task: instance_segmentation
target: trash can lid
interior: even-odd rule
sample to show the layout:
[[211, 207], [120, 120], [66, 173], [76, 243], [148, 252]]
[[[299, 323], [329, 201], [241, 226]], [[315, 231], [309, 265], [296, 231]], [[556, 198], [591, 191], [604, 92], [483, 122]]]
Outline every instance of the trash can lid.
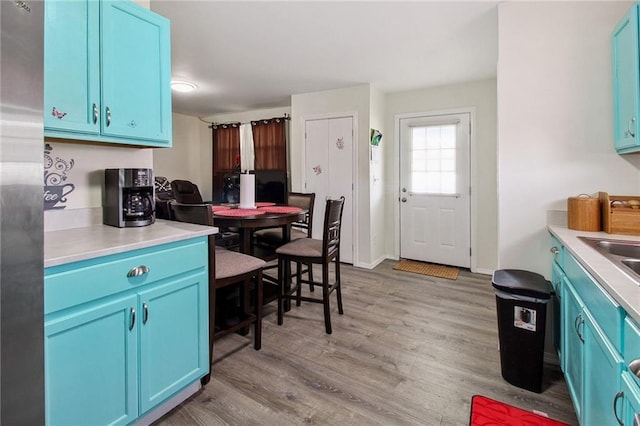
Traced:
[[541, 275], [530, 271], [512, 269], [495, 270], [492, 279], [492, 283], [493, 287], [510, 294], [526, 296], [541, 299], [549, 299], [552, 292], [551, 284]]

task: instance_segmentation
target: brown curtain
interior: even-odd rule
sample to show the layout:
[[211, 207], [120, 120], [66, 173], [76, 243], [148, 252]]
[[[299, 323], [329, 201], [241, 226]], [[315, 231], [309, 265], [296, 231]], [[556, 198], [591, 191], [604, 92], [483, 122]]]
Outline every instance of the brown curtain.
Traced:
[[239, 125], [222, 125], [213, 127], [213, 170], [234, 170], [239, 163], [240, 147]]
[[286, 119], [282, 118], [274, 118], [267, 120], [261, 120], [252, 122], [255, 156], [255, 170], [287, 170], [286, 159]]
[[213, 201], [218, 202], [222, 201], [223, 191], [223, 179], [224, 175], [234, 171], [239, 164], [240, 158], [240, 137], [238, 124], [232, 124], [228, 125], [221, 125], [213, 126], [212, 130], [213, 158], [212, 176], [213, 194]]

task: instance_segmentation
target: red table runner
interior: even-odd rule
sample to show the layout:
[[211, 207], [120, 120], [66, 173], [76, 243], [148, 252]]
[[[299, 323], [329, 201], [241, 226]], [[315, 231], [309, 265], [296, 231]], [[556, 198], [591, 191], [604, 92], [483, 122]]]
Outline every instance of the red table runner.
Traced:
[[269, 206], [267, 207], [261, 207], [259, 210], [266, 213], [297, 213], [302, 211], [302, 209], [297, 207], [289, 206]]
[[228, 206], [216, 205], [212, 205], [211, 208], [212, 212], [217, 212], [223, 210], [228, 210], [229, 208]]
[[226, 209], [225, 210], [215, 211], [215, 215], [223, 216], [236, 217], [255, 216], [267, 213], [261, 209], [260, 210], [256, 209]]

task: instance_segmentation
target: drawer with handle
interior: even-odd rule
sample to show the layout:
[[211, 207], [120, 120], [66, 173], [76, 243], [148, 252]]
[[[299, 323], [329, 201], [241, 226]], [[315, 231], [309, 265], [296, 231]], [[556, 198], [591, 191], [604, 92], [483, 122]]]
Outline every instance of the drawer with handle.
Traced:
[[203, 237], [151, 247], [53, 267], [45, 269], [45, 280], [44, 293], [45, 315], [67, 308], [94, 300], [129, 291], [137, 291], [145, 285], [178, 275], [196, 272], [200, 273], [207, 265], [207, 239]]

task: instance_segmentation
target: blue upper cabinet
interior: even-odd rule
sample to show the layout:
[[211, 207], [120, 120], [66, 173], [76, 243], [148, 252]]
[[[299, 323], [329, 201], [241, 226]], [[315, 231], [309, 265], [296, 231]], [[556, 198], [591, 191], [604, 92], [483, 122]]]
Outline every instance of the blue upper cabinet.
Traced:
[[103, 109], [102, 134], [111, 136], [150, 140], [162, 142], [171, 140], [171, 100], [170, 85], [171, 67], [169, 47], [170, 43], [169, 21], [132, 3], [124, 1], [103, 1], [101, 7], [102, 23], [101, 27], [102, 77], [102, 99]]
[[170, 147], [172, 143], [170, 25], [168, 20], [127, 0], [91, 0], [77, 1], [49, 0], [47, 4], [45, 19], [45, 136], [51, 137], [156, 147]]
[[638, 133], [638, 117], [640, 97], [640, 62], [638, 21], [638, 10], [640, 6], [635, 4], [624, 17], [616, 27], [612, 36], [613, 66], [614, 112], [614, 138], [616, 150], [620, 153], [637, 152], [640, 148], [640, 139]]
[[44, 95], [45, 129], [70, 132], [75, 132], [99, 136], [100, 82], [99, 33], [94, 29], [99, 28], [99, 4], [94, 2], [45, 1], [46, 24], [45, 29], [45, 44], [44, 57], [46, 71], [44, 77], [45, 91]]

